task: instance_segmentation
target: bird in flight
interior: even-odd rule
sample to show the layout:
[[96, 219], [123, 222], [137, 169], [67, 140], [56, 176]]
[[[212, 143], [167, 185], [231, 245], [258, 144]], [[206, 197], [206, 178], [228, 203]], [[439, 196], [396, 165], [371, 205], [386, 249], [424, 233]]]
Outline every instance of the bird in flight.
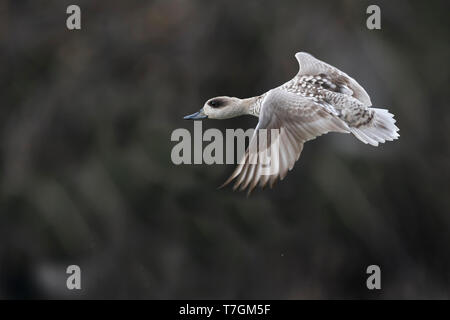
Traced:
[[[293, 79], [261, 95], [245, 99], [223, 96], [213, 98], [208, 100], [200, 111], [183, 118], [186, 119], [225, 119], [245, 115], [257, 116], [259, 120], [248, 147], [239, 164], [223, 186], [236, 179], [233, 189], [248, 190], [248, 194], [258, 185], [263, 187], [269, 184], [271, 188], [278, 179], [283, 180], [289, 170], [291, 170], [301, 154], [304, 143], [328, 132], [350, 133], [364, 143], [376, 146], [380, 143], [397, 139], [399, 129], [395, 124], [394, 116], [387, 109], [373, 108], [369, 95], [356, 81], [345, 73], [305, 52], [298, 52], [295, 56], [299, 65], [299, 71]], [[276, 144], [277, 156], [270, 157], [270, 171], [266, 170], [267, 164], [261, 160], [264, 153]], [[260, 143], [262, 131], [266, 135], [264, 147]]]

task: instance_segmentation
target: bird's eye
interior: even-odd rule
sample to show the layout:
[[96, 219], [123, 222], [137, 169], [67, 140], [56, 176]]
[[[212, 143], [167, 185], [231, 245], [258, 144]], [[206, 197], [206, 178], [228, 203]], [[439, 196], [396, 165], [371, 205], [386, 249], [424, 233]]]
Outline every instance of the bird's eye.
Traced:
[[208, 102], [209, 105], [214, 108], [220, 107], [222, 103], [220, 102], [222, 101], [215, 99], [217, 100], [212, 100]]

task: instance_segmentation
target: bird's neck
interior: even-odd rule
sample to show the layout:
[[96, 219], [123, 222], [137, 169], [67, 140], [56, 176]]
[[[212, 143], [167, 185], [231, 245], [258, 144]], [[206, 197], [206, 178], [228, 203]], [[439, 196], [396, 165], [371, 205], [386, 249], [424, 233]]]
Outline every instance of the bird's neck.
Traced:
[[242, 98], [240, 106], [242, 109], [242, 113], [245, 114], [252, 115], [258, 117], [260, 112], [260, 105], [259, 100], [260, 102], [260, 96], [255, 96], [257, 97], [254, 97], [243, 99]]

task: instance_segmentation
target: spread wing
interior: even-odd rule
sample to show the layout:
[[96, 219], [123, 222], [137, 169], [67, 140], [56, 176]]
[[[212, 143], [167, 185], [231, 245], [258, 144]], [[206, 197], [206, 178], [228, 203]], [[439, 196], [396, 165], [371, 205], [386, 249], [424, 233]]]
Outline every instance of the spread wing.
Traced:
[[[272, 186], [279, 179], [283, 180], [288, 171], [292, 169], [299, 157], [305, 142], [330, 131], [349, 133], [349, 127], [335, 115], [322, 106], [312, 100], [293, 93], [275, 89], [267, 94], [262, 105], [258, 124], [250, 141], [249, 146], [234, 172], [223, 185], [224, 186], [236, 178], [233, 190], [239, 189], [243, 190], [247, 188], [249, 193], [259, 184], [262, 188], [268, 183]], [[266, 155], [270, 156], [269, 162]]]
[[354, 79], [338, 69], [324, 62], [317, 59], [308, 53], [302, 52], [298, 52], [295, 56], [299, 64], [299, 71], [297, 75], [299, 79], [303, 76], [323, 76], [331, 81], [331, 83], [335, 85], [334, 90], [340, 93], [346, 94], [355, 98], [361, 102], [365, 106], [371, 106], [372, 104], [369, 96], [362, 86]]

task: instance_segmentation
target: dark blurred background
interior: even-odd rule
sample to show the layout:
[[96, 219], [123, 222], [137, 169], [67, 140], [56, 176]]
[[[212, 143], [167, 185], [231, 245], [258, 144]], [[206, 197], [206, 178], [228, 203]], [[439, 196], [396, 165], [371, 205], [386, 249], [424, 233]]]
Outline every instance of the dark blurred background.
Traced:
[[[0, 298], [141, 298], [160, 299], [183, 298], [271, 298], [275, 299], [332, 298], [450, 298], [450, 173], [449, 42], [448, 1], [204, 1], [21, 1], [0, 1]], [[258, 95], [294, 77], [298, 67], [293, 54], [303, 50], [349, 73], [367, 89], [375, 106], [388, 108], [397, 117], [401, 139], [373, 148], [348, 135], [330, 134], [307, 143], [293, 171], [272, 190], [255, 191], [249, 198], [228, 188], [216, 190], [234, 169], [232, 165], [174, 165], [171, 161], [171, 132], [178, 127], [193, 131], [193, 122], [182, 121], [182, 116], [197, 111], [208, 98], [219, 95], [246, 97]], [[203, 128], [252, 128], [258, 119], [243, 117], [224, 121], [203, 121]], [[82, 291], [69, 291], [66, 287], [66, 266], [77, 263], [82, 269]], [[366, 287], [366, 268], [373, 263], [381, 267], [382, 291], [369, 291]], [[80, 32], [66, 29], [66, 7], [78, 3], [82, 12]], [[381, 7], [382, 30], [366, 29], [366, 7], [375, 3]]]

